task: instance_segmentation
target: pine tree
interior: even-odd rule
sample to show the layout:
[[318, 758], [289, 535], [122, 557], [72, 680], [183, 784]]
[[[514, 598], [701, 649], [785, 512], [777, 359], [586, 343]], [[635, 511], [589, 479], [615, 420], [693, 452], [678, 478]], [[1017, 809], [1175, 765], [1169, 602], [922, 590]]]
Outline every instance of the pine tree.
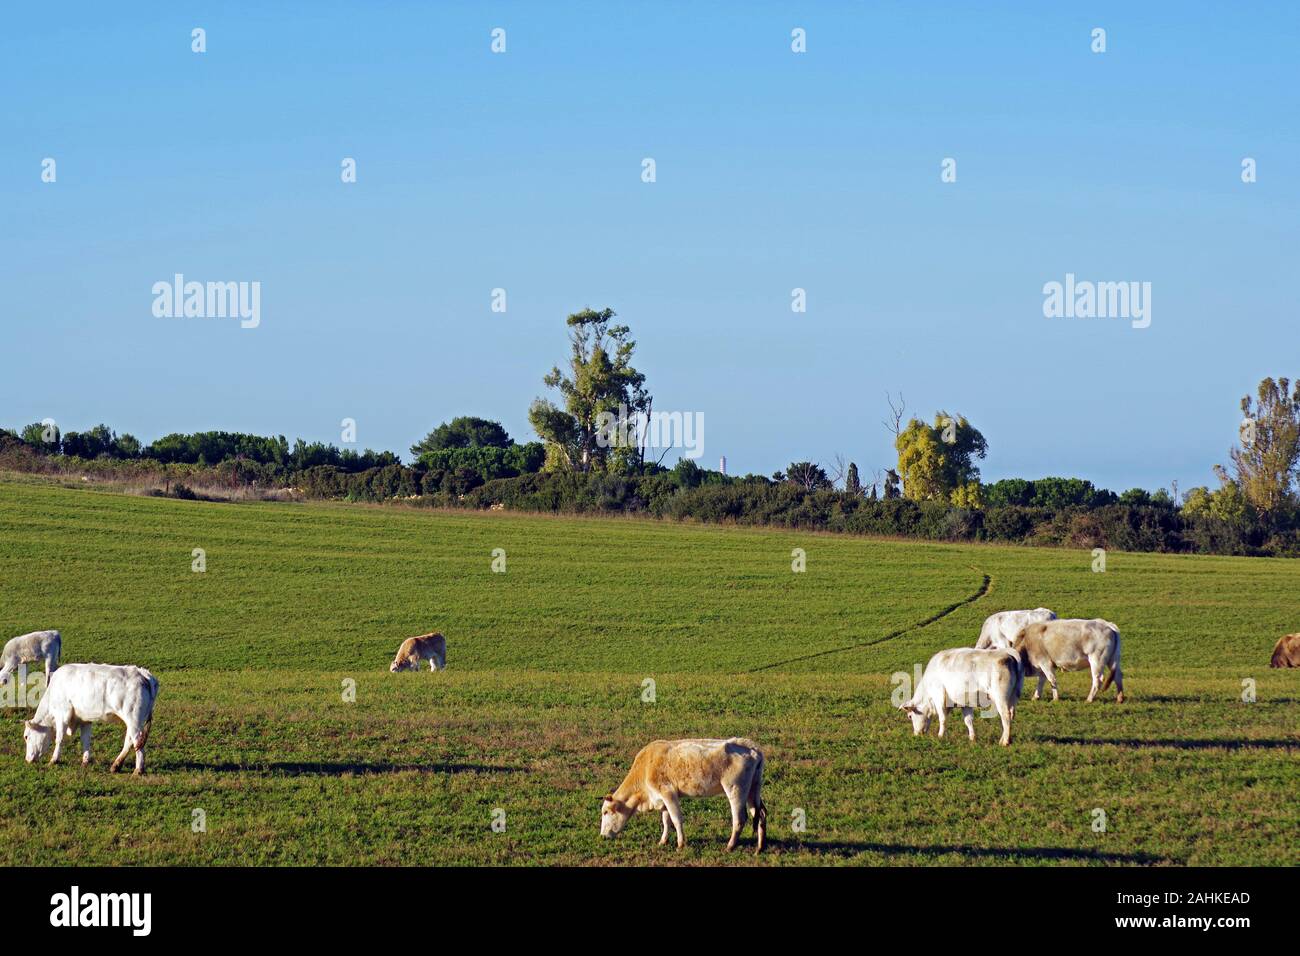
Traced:
[[857, 464], [852, 462], [849, 465], [845, 482], [845, 490], [849, 493], [855, 496], [860, 496], [862, 491]]

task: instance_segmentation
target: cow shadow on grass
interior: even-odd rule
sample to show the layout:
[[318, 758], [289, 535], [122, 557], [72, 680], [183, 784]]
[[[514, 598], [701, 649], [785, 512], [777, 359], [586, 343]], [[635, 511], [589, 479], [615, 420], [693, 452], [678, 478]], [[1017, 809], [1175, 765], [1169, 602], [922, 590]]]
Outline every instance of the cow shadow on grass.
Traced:
[[808, 842], [780, 839], [772, 839], [768, 844], [783, 851], [811, 853], [817, 855], [847, 857], [862, 853], [877, 853], [892, 857], [920, 856], [934, 858], [956, 855], [974, 859], [1002, 860], [1009, 863], [1028, 859], [1116, 864], [1158, 864], [1171, 862], [1170, 858], [1139, 852], [1131, 853], [1109, 852], [1088, 848], [1046, 847], [980, 847], [964, 845], [935, 845], [921, 846], [844, 841]]
[[238, 773], [286, 777], [391, 775], [406, 773], [448, 775], [467, 773], [503, 774], [523, 772], [523, 767], [459, 763], [388, 764], [335, 762], [276, 762], [247, 764], [183, 762], [160, 767], [159, 771], [207, 771], [223, 773]]
[[1138, 739], [1092, 738], [1050, 735], [1034, 735], [1035, 742], [1088, 746], [1109, 745], [1133, 749], [1234, 750], [1266, 749], [1281, 750], [1300, 750], [1300, 738], [1264, 739], [1247, 738], [1235, 739]]

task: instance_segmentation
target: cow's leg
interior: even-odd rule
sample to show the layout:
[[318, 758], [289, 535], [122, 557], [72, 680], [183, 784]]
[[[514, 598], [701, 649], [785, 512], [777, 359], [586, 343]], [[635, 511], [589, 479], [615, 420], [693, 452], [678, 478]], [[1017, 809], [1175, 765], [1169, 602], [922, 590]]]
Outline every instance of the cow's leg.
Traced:
[[55, 764], [60, 760], [63, 737], [68, 732], [68, 725], [56, 718], [53, 725], [54, 743], [50, 764]]
[[685, 846], [685, 840], [683, 832], [680, 805], [676, 794], [665, 795], [665, 811], [669, 816], [675, 830], [678, 850]]
[[1114, 682], [1117, 689], [1116, 703], [1122, 703], [1125, 698], [1121, 668], [1117, 661], [1113, 669]]
[[734, 850], [737, 840], [745, 822], [745, 790], [734, 786], [725, 792], [730, 806], [732, 822], [732, 829], [727, 848], [728, 852]]
[[1051, 688], [1053, 701], [1059, 700], [1059, 694], [1056, 674], [1054, 669], [1051, 665], [1047, 665], [1041, 670]]
[[91, 754], [92, 728], [90, 724], [83, 724], [80, 730], [82, 749], [82, 766], [90, 764]]
[[754, 775], [751, 780], [746, 800], [747, 805], [752, 813], [751, 821], [753, 834], [757, 836], [760, 824], [759, 814], [763, 806], [761, 794], [761, 767]]
[[969, 739], [973, 742], [975, 739], [974, 708], [970, 707], [962, 707], [963, 721], [967, 727]]
[[1105, 679], [1101, 685], [1099, 691], [1103, 693], [1109, 688], [1114, 678], [1114, 673], [1115, 669], [1113, 664], [1104, 664], [1102, 669], [1106, 671]]
[[126, 732], [122, 750], [112, 762], [110, 766], [110, 773], [114, 773], [119, 769], [131, 750], [135, 737], [131, 727], [127, 726]]
[[1001, 701], [996, 701], [995, 705], [1002, 723], [1003, 732], [999, 742], [1001, 746], [1007, 746], [1010, 742], [1011, 723], [1014, 718], [1014, 708]]
[[670, 821], [670, 816], [666, 808], [661, 813], [663, 827], [661, 837], [659, 841], [659, 845], [665, 845], [668, 840]]
[[942, 706], [938, 708], [938, 735], [941, 739], [945, 734], [948, 711], [947, 706]]
[[1104, 664], [1089, 657], [1089, 666], [1092, 679], [1090, 691], [1086, 700], [1092, 703], [1101, 686], [1104, 669]]
[[1038, 673], [1037, 685], [1032, 698], [1034, 700], [1039, 700], [1042, 694], [1044, 684], [1046, 680], [1046, 675], [1041, 669]]

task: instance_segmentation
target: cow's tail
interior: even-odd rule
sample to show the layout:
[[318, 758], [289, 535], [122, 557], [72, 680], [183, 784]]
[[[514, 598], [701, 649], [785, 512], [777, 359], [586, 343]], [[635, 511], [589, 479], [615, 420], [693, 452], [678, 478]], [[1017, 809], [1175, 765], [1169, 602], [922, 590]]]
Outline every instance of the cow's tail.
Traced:
[[141, 668], [141, 673], [149, 688], [152, 711], [152, 702], [156, 701], [159, 691], [159, 683], [156, 677], [147, 669]]
[[1117, 626], [1111, 622], [1104, 621], [1112, 631], [1115, 637], [1107, 663], [1108, 673], [1099, 690], [1103, 691], [1109, 688], [1116, 676], [1120, 674], [1121, 639], [1120, 632]]
[[156, 677], [146, 669], [140, 668], [141, 676], [148, 687], [149, 695], [149, 703], [148, 714], [142, 728], [136, 737], [135, 745], [137, 750], [141, 749], [146, 745], [151, 729], [153, 709], [159, 692], [159, 683]]
[[757, 758], [757, 763], [751, 779], [747, 801], [753, 810], [753, 830], [757, 843], [756, 852], [761, 852], [765, 843], [766, 834], [767, 811], [762, 796], [762, 786], [765, 758], [761, 750], [756, 747], [753, 748]]

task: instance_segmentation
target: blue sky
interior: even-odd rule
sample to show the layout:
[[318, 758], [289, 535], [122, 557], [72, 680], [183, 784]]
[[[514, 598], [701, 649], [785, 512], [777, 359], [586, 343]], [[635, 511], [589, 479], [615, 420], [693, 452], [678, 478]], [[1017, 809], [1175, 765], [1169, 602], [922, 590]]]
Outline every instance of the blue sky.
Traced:
[[[49, 416], [69, 430], [104, 422], [148, 441], [170, 431], [226, 429], [339, 442], [341, 418], [357, 419], [359, 445], [401, 451], [439, 422], [462, 413], [498, 419], [521, 441], [544, 373], [566, 355], [565, 314], [610, 305], [632, 327], [657, 408], [705, 414], [705, 465], [767, 474], [795, 459], [853, 458], [867, 475], [895, 459], [882, 420], [887, 389], [928, 419], [939, 407], [967, 415], [989, 441], [983, 477], [1074, 475], [1116, 489], [1211, 483], [1236, 433], [1239, 400], [1263, 375], [1300, 375], [1296, 257], [1300, 227], [1300, 6], [1293, 4], [776, 4], [161, 4], [9, 6], [0, 35], [0, 280], [7, 304], [0, 322], [0, 424], [16, 427]], [[262, 323], [154, 318], [151, 286], [180, 272], [188, 279], [261, 282]], [[1042, 286], [1070, 272], [1085, 280], [1152, 282], [1152, 323], [1044, 318]], [[358, 183], [340, 182], [342, 158], [357, 159]], [[191, 28], [207, 30], [207, 53], [190, 52]], [[1258, 161], [1258, 183], [1241, 183], [1242, 158]], [[807, 54], [790, 52], [792, 28], [807, 30]], [[507, 53], [490, 53], [492, 28], [506, 29]], [[807, 289], [807, 313], [791, 313], [792, 288]], [[957, 159], [957, 183], [939, 181], [944, 157]], [[1107, 29], [1107, 52], [1090, 52], [1092, 28]], [[495, 287], [507, 289], [508, 312], [489, 311]], [[40, 182], [43, 158], [57, 160], [57, 183]], [[641, 182], [642, 158], [656, 159], [657, 182]]]

